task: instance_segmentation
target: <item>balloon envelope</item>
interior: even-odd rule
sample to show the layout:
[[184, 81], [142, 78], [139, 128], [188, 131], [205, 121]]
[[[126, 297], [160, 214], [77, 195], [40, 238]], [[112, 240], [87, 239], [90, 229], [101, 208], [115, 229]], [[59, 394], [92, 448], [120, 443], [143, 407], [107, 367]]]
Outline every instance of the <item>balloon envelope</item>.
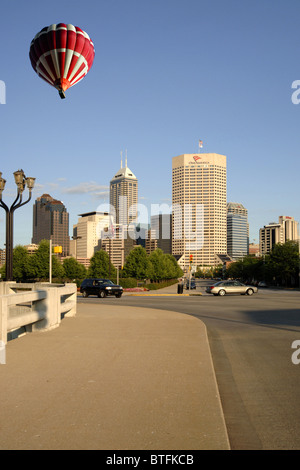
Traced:
[[94, 45], [88, 34], [78, 27], [70, 24], [59, 23], [51, 25], [42, 29], [34, 38], [31, 43], [29, 55], [33, 69], [43, 79], [58, 90], [61, 98], [65, 97], [64, 92], [69, 88], [83, 79], [91, 67], [94, 59], [95, 54]]

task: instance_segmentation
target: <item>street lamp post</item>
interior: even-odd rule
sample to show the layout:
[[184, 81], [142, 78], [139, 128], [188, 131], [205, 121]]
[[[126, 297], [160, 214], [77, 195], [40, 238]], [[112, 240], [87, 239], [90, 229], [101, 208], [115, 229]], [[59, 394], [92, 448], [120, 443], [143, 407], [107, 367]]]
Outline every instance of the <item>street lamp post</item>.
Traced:
[[[30, 177], [26, 177], [23, 170], [19, 170], [14, 172], [14, 176], [15, 182], [17, 186], [17, 196], [10, 208], [2, 201], [2, 194], [5, 187], [6, 180], [2, 178], [2, 174], [0, 171], [0, 205], [6, 212], [6, 280], [11, 281], [13, 277], [13, 219], [14, 211], [20, 207], [24, 205], [30, 201], [32, 194], [32, 190], [34, 186], [35, 178]], [[22, 202], [23, 192], [27, 185], [29, 192], [29, 196], [26, 201]]]

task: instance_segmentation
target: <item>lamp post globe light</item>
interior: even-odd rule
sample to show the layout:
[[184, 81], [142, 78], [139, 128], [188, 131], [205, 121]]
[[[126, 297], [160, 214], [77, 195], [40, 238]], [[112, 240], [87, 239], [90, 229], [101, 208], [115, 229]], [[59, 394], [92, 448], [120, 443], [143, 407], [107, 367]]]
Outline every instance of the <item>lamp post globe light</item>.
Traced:
[[[15, 210], [26, 204], [31, 200], [32, 195], [32, 191], [35, 182], [35, 178], [30, 177], [26, 177], [23, 170], [19, 170], [14, 172], [14, 176], [15, 182], [17, 186], [17, 196], [12, 205], [9, 207], [3, 202], [2, 198], [2, 194], [4, 190], [6, 181], [2, 176], [2, 174], [0, 171], [0, 205], [6, 212], [6, 281], [11, 281], [13, 277], [13, 215]], [[29, 196], [27, 200], [23, 202], [23, 193], [27, 185], [29, 192]]]

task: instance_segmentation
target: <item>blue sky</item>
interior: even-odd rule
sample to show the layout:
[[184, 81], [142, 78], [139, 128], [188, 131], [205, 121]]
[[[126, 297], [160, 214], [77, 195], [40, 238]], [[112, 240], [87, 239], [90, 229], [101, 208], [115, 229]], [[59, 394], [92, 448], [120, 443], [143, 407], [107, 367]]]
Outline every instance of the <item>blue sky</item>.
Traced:
[[[69, 1], [1, 0], [1, 59], [0, 78], [6, 85], [6, 104], [0, 104], [1, 170], [7, 182], [2, 199], [9, 205], [17, 194], [12, 172], [22, 167], [27, 176], [37, 177], [32, 201], [45, 192], [64, 202], [70, 214], [70, 236], [80, 213], [96, 210], [108, 197], [109, 181], [120, 167], [120, 152], [127, 149], [128, 165], [139, 179], [139, 202], [145, 204], [171, 202], [171, 177], [172, 157], [185, 153], [197, 152], [199, 138], [204, 142], [203, 151], [227, 155], [227, 201], [240, 202], [249, 210], [250, 241], [258, 240], [259, 228], [283, 215], [290, 215], [300, 222], [300, 211], [298, 194], [300, 139], [300, 106], [292, 103], [292, 82], [300, 79], [299, 18], [300, 0], [254, 0], [250, 1], [214, 0], [102, 0]], [[32, 69], [28, 55], [31, 39], [45, 26], [58, 22], [70, 23], [84, 29], [94, 42], [96, 53], [93, 66], [84, 80], [66, 92], [66, 99], [61, 101], [56, 90], [39, 78]], [[15, 212], [14, 243], [29, 244], [32, 236], [32, 203]], [[5, 211], [0, 210], [0, 248], [5, 242]]]

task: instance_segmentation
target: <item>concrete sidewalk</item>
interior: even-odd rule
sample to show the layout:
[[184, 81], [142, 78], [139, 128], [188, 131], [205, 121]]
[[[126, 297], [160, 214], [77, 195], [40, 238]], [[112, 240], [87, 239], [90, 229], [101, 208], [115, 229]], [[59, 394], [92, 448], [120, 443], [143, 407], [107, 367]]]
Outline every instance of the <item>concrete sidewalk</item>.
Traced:
[[60, 327], [52, 331], [32, 333], [8, 343], [6, 351], [6, 365], [0, 365], [1, 386], [0, 391], [0, 449], [51, 449], [148, 450], [187, 450], [230, 449], [204, 324], [196, 318], [182, 314], [158, 310], [79, 303], [76, 317], [63, 319]]
[[178, 294], [178, 285], [177, 283], [170, 286], [154, 290], [135, 292], [126, 291], [125, 290], [123, 295], [144, 296], [160, 296], [177, 295], [181, 296], [198, 295], [202, 295], [202, 294], [199, 289], [195, 289], [189, 290], [184, 287], [183, 292], [182, 294]]

